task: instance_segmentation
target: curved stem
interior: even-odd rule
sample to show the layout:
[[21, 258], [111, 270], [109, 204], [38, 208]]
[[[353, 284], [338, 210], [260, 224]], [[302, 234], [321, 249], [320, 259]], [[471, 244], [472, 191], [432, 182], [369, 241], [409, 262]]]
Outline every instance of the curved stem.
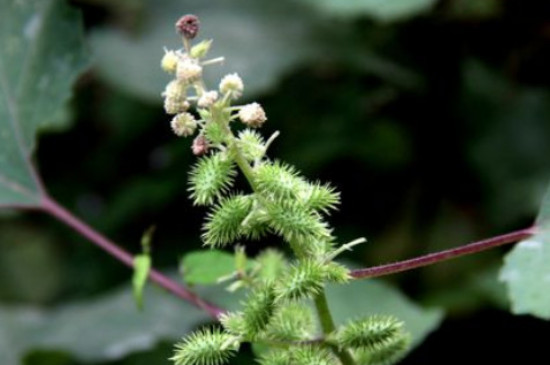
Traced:
[[463, 256], [483, 251], [506, 244], [513, 243], [530, 237], [536, 233], [536, 227], [530, 227], [521, 230], [471, 243], [466, 245], [402, 261], [362, 269], [352, 270], [350, 275], [355, 279], [360, 279], [376, 277], [388, 275], [434, 264]]
[[[133, 255], [121, 248], [75, 216], [49, 196], [44, 196], [42, 202], [42, 210], [68, 226], [100, 248], [127, 266], [133, 268], [134, 264], [134, 260]], [[211, 316], [216, 319], [226, 311], [202, 299], [188, 289], [153, 268], [148, 277], [154, 282], [180, 298], [184, 299], [197, 307], [205, 311]]]
[[[324, 335], [328, 335], [336, 329], [328, 304], [324, 288], [319, 294], [315, 296], [314, 301], [318, 316]], [[343, 365], [355, 365], [355, 361], [348, 350], [344, 349], [339, 349], [337, 346], [329, 344], [330, 348], [334, 353], [340, 360]]]

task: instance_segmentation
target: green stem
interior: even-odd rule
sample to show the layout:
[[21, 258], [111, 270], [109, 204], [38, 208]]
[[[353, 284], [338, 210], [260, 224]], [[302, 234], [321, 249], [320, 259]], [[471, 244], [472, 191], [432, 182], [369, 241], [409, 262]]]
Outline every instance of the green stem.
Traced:
[[[214, 120], [217, 122], [222, 123], [226, 133], [228, 145], [233, 151], [235, 157], [235, 161], [251, 187], [253, 192], [257, 192], [257, 188], [252, 168], [248, 162], [244, 157], [238, 146], [236, 139], [228, 124], [220, 120]], [[317, 313], [324, 334], [327, 335], [336, 329], [328, 304], [324, 290], [316, 296], [314, 300]], [[348, 350], [341, 350], [335, 345], [331, 344], [327, 344], [333, 352], [340, 360], [343, 365], [356, 365], [356, 364], [351, 354]], [[298, 257], [300, 257], [299, 251], [296, 244], [290, 246]]]
[[[325, 336], [325, 337], [336, 329], [328, 304], [325, 292], [323, 289], [314, 299], [315, 306], [321, 327]], [[329, 344], [330, 348], [334, 353], [340, 360], [343, 365], [356, 365], [355, 361], [348, 350], [341, 350], [335, 345]]]

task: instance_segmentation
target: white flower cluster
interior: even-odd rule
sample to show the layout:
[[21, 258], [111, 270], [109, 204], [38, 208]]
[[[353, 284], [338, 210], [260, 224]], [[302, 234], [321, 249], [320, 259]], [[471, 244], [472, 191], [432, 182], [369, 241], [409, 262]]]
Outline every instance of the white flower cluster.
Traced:
[[[197, 120], [189, 111], [193, 102], [202, 118], [209, 119], [204, 115], [211, 115], [216, 108], [222, 110], [229, 107], [232, 101], [241, 97], [244, 89], [243, 81], [238, 74], [234, 73], [226, 75], [221, 79], [218, 90], [206, 90], [202, 78], [203, 66], [223, 61], [223, 57], [201, 62], [201, 58], [205, 57], [210, 48], [212, 40], [203, 41], [191, 47], [187, 40], [184, 44], [186, 50], [166, 50], [161, 62], [161, 68], [166, 72], [174, 76], [173, 80], [168, 83], [162, 95], [164, 99], [165, 112], [174, 116], [171, 122], [171, 127], [176, 135], [185, 137], [193, 135], [198, 127], [203, 127], [210, 122], [206, 120]], [[263, 109], [257, 102], [246, 105], [232, 108], [238, 110], [238, 117], [245, 126], [255, 128], [260, 127], [267, 119]], [[201, 144], [201, 151], [208, 150], [208, 141], [204, 140]], [[198, 135], [204, 139], [202, 130]], [[188, 94], [194, 91], [194, 95]]]

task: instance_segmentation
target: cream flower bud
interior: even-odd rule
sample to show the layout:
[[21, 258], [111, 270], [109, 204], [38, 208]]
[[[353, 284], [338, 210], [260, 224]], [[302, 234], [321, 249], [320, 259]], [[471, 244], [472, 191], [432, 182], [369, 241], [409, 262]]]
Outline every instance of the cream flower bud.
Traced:
[[179, 60], [177, 67], [176, 74], [176, 78], [187, 83], [191, 83], [198, 80], [202, 74], [202, 67], [195, 61], [187, 57], [184, 57]]
[[186, 111], [190, 108], [190, 104], [187, 100], [183, 99], [168, 98], [167, 96], [164, 101], [164, 108], [167, 114], [176, 114], [181, 113]]
[[164, 71], [168, 73], [173, 74], [176, 72], [179, 58], [175, 51], [171, 50], [169, 51], [165, 51], [165, 53], [161, 61], [161, 67]]
[[165, 111], [169, 114], [176, 114], [188, 110], [190, 106], [189, 102], [186, 99], [186, 85], [178, 80], [173, 80], [166, 86], [165, 91], [161, 94], [165, 98], [164, 105]]
[[193, 115], [189, 113], [180, 113], [173, 118], [171, 122], [171, 127], [174, 132], [177, 136], [182, 136], [186, 137], [192, 135], [195, 131], [197, 127], [197, 122]]
[[229, 74], [223, 77], [219, 85], [219, 89], [222, 94], [229, 94], [231, 98], [235, 99], [241, 97], [244, 87], [242, 79], [235, 72], [234, 74]]
[[208, 92], [204, 92], [197, 102], [197, 106], [201, 108], [207, 108], [213, 105], [214, 103], [218, 98], [218, 92], [216, 91], [206, 91]]
[[255, 127], [253, 128], [260, 127], [267, 120], [265, 112], [259, 103], [252, 103], [242, 107], [239, 111], [238, 115], [242, 122], [246, 125], [250, 127]]

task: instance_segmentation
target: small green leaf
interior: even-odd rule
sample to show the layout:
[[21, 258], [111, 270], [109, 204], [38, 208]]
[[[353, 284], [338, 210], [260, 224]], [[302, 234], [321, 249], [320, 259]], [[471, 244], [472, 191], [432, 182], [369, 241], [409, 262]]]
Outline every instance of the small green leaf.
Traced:
[[39, 206], [43, 192], [37, 173], [32, 165], [31, 160], [35, 145], [36, 133], [42, 129], [62, 126], [66, 119], [62, 117], [64, 106], [71, 93], [71, 87], [76, 78], [88, 64], [87, 54], [83, 44], [83, 35], [80, 14], [69, 6], [65, 0], [2, 0], [0, 7], [0, 117], [0, 206]]
[[190, 285], [197, 284], [207, 285], [216, 284], [219, 278], [230, 274], [235, 271], [235, 259], [232, 254], [218, 250], [201, 250], [188, 253], [183, 259], [180, 266], [185, 282]]
[[134, 272], [132, 281], [134, 296], [137, 306], [140, 310], [143, 309], [143, 290], [147, 281], [151, 266], [151, 260], [150, 256], [146, 254], [142, 254], [134, 257]]
[[537, 234], [517, 244], [505, 258], [505, 261], [500, 273], [500, 279], [506, 283], [510, 299], [512, 303], [512, 311], [516, 314], [528, 314], [545, 319], [550, 319], [550, 204], [550, 188], [543, 199], [542, 205], [536, 222]]

